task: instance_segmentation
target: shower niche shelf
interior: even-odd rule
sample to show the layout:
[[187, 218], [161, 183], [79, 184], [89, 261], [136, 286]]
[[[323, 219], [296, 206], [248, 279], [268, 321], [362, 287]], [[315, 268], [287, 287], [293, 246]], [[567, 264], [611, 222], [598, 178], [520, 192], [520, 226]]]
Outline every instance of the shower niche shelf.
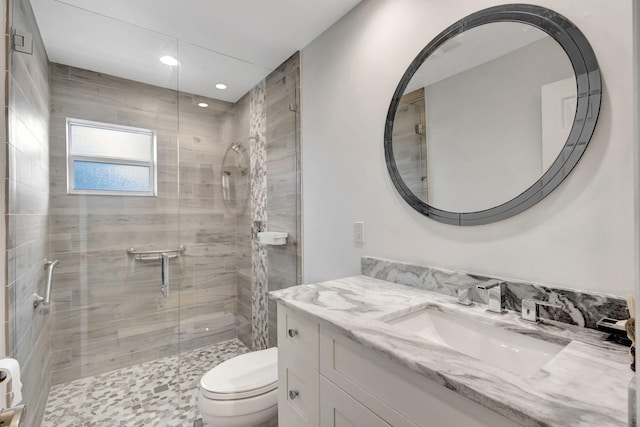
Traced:
[[285, 245], [287, 240], [288, 233], [284, 232], [279, 232], [268, 231], [264, 232], [258, 232], [258, 241], [260, 244], [275, 245]]

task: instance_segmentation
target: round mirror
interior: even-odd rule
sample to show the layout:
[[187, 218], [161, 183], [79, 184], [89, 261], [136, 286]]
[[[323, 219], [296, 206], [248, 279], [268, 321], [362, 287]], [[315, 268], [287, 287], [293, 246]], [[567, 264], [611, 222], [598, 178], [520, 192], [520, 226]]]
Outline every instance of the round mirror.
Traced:
[[395, 186], [412, 207], [438, 221], [460, 225], [479, 225], [497, 221], [519, 213], [541, 200], [565, 178], [580, 158], [593, 132], [600, 104], [600, 75], [595, 55], [582, 33], [565, 18], [547, 9], [529, 5], [506, 5], [484, 10], [469, 16], [449, 27], [424, 48], [409, 67], [397, 88], [388, 113], [385, 131], [385, 152], [388, 168]]

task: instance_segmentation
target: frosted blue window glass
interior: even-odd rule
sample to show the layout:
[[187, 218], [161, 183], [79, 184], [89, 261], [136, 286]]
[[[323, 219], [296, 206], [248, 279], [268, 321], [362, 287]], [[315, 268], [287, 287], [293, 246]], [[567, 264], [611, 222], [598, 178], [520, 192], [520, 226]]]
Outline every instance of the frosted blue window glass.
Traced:
[[137, 192], [151, 192], [150, 170], [149, 166], [93, 162], [87, 161], [74, 160], [74, 190], [97, 190], [114, 191]]
[[67, 167], [68, 189], [70, 194], [105, 194], [137, 196], [156, 196], [156, 135], [152, 130], [134, 127], [67, 118]]
[[149, 131], [147, 132], [135, 132], [131, 130], [112, 128], [104, 128], [96, 127], [82, 123], [72, 123], [69, 124], [69, 135], [72, 141], [70, 148], [70, 154], [73, 155], [120, 158], [142, 161], [152, 161], [153, 153], [153, 133]]

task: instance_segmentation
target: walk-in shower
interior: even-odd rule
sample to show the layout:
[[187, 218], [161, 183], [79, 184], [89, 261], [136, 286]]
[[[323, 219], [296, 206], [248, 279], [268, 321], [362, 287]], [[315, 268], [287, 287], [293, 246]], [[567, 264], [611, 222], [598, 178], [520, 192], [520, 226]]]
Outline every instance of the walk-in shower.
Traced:
[[[101, 64], [89, 51], [78, 64], [63, 64], [47, 57], [28, 0], [11, 0], [15, 20], [34, 36], [34, 55], [11, 52], [12, 89], [10, 134], [20, 137], [32, 134], [41, 139], [42, 151], [20, 150], [22, 141], [9, 145], [17, 162], [28, 161], [34, 177], [10, 170], [10, 181], [17, 191], [9, 192], [9, 204], [15, 207], [9, 238], [20, 261], [9, 265], [17, 278], [9, 302], [9, 354], [21, 361], [25, 374], [23, 393], [31, 426], [75, 426], [90, 422], [99, 425], [192, 426], [198, 415], [194, 400], [200, 376], [217, 363], [269, 341], [267, 319], [266, 291], [299, 282], [299, 143], [298, 114], [278, 106], [298, 103], [298, 61], [297, 54], [235, 102], [217, 100], [214, 92], [195, 92], [194, 75], [208, 82], [214, 70], [207, 66], [221, 54], [147, 30], [69, 6], [69, 19], [82, 19], [89, 31], [129, 35], [126, 42], [137, 46], [138, 58], [119, 57], [119, 61], [147, 60], [145, 72], [155, 80], [144, 83], [98, 70]], [[82, 150], [71, 151], [69, 120], [119, 129], [125, 149], [114, 153], [105, 149], [116, 144], [110, 136], [82, 145]], [[290, 235], [286, 247], [266, 248], [251, 240], [254, 220], [276, 224]], [[89, 172], [108, 175], [99, 188], [79, 187], [68, 165], [100, 165]], [[33, 308], [33, 293], [44, 294], [46, 282], [42, 259], [60, 260], [54, 272], [50, 306]], [[118, 171], [133, 171], [149, 183], [147, 191], [131, 191], [118, 183]], [[168, 65], [157, 60], [164, 55], [176, 58], [177, 65]], [[20, 207], [17, 203], [34, 199], [35, 194], [43, 201]], [[261, 256], [262, 270], [256, 274], [254, 257]], [[34, 283], [33, 288], [20, 288], [20, 279]]]

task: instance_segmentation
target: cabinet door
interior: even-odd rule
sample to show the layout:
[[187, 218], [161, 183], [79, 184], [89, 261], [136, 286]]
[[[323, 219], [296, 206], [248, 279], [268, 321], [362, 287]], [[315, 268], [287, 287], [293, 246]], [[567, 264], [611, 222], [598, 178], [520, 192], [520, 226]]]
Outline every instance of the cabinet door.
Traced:
[[371, 411], [320, 375], [320, 427], [390, 427], [390, 425], [384, 421]]
[[330, 329], [322, 325], [320, 336], [320, 374], [367, 407], [374, 409], [377, 415], [395, 427], [425, 426], [504, 427], [515, 427], [520, 425], [499, 414], [445, 387], [417, 374], [403, 366], [391, 361]]
[[319, 397], [319, 373], [308, 365], [297, 356], [288, 353], [279, 349], [278, 362], [279, 379], [278, 384], [278, 404], [281, 415], [279, 427], [318, 427], [319, 417], [318, 413]]

